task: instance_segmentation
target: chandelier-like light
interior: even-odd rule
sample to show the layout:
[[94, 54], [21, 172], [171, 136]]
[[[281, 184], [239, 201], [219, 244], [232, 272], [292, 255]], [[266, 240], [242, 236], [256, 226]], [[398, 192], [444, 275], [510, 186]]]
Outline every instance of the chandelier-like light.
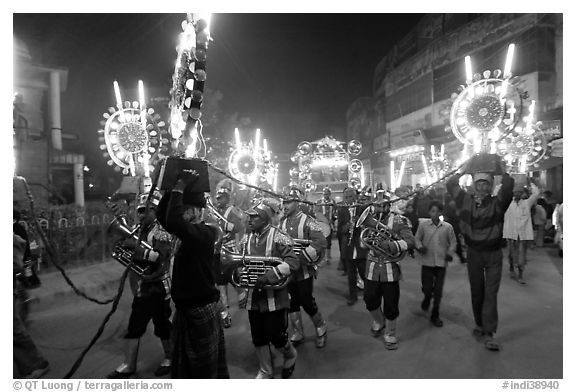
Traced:
[[477, 73], [473, 74], [470, 56], [466, 56], [465, 60], [466, 74], [466, 86], [460, 86], [460, 94], [453, 94], [454, 102], [451, 109], [450, 118], [451, 129], [454, 134], [463, 144], [474, 146], [474, 152], [487, 152], [494, 149], [494, 145], [515, 129], [522, 118], [527, 93], [520, 88], [518, 77], [512, 77], [511, 67], [515, 45], [511, 44], [508, 49], [504, 71], [497, 69], [493, 71], [486, 70], [481, 74]]
[[115, 80], [114, 85], [116, 100], [116, 107], [110, 107], [107, 112], [103, 113], [103, 120], [99, 123], [104, 127], [98, 130], [99, 135], [100, 148], [103, 152], [104, 157], [108, 159], [107, 164], [111, 166], [116, 165], [115, 170], [133, 176], [141, 175], [148, 178], [159, 158], [163, 158], [169, 146], [168, 134], [165, 128], [165, 123], [152, 107], [145, 106], [143, 82], [139, 80], [139, 101], [130, 102], [122, 100], [118, 83]]
[[362, 150], [362, 143], [356, 140], [352, 140], [346, 144], [338, 141], [331, 136], [327, 136], [315, 142], [302, 141], [298, 145], [296, 151], [292, 153], [291, 160], [296, 166], [290, 169], [290, 186], [296, 186], [303, 189], [306, 192], [311, 192], [315, 190], [319, 184], [313, 178], [314, 172], [324, 168], [332, 171], [339, 172], [341, 167], [348, 167], [348, 176], [347, 180], [350, 186], [359, 189], [364, 185], [363, 166], [362, 162], [358, 159], [352, 159], [360, 154]]
[[229, 171], [233, 177], [244, 183], [274, 190], [277, 190], [278, 163], [273, 162], [272, 153], [268, 147], [267, 139], [263, 139], [263, 143], [261, 143], [261, 134], [260, 129], [256, 129], [255, 140], [248, 143], [242, 143], [238, 127], [235, 130], [235, 146], [229, 158], [228, 165]]

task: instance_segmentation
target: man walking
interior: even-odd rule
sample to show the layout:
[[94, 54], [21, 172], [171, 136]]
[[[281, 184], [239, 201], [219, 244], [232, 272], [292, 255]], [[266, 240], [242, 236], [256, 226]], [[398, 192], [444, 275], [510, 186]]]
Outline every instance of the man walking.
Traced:
[[431, 218], [422, 218], [415, 236], [416, 248], [421, 254], [420, 260], [421, 268], [421, 281], [424, 298], [421, 304], [422, 310], [428, 311], [432, 299], [434, 300], [430, 320], [433, 325], [437, 327], [443, 327], [443, 322], [439, 316], [439, 311], [446, 271], [447, 261], [451, 258], [457, 257], [455, 253], [457, 242], [455, 234], [451, 224], [440, 220], [440, 216], [443, 210], [442, 204], [438, 201], [430, 201], [428, 213]]

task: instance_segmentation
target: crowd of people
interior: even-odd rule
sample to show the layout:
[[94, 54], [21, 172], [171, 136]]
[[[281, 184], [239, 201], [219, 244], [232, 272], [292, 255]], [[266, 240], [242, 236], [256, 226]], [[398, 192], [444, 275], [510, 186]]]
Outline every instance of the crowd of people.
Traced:
[[[496, 336], [498, 321], [497, 299], [503, 268], [503, 247], [507, 246], [510, 277], [526, 285], [527, 250], [532, 246], [542, 246], [546, 232], [553, 220], [561, 236], [562, 205], [554, 206], [550, 194], [541, 192], [534, 182], [521, 183], [503, 172], [499, 188], [494, 189], [494, 175], [489, 172], [475, 172], [471, 189], [465, 190], [460, 184], [460, 173], [449, 179], [443, 188], [425, 192], [417, 185], [415, 191], [405, 190], [392, 195], [380, 188], [375, 192], [348, 187], [343, 190], [340, 204], [333, 199], [329, 188], [324, 188], [322, 198], [314, 204], [307, 201], [305, 193], [295, 187], [284, 190], [281, 200], [264, 197], [257, 198], [245, 212], [232, 204], [232, 187], [218, 186], [214, 206], [204, 193], [194, 188], [199, 176], [185, 172], [171, 191], [142, 195], [136, 209], [139, 221], [136, 236], [122, 240], [121, 246], [133, 252], [134, 260], [147, 268], [141, 273], [131, 272], [132, 306], [125, 336], [124, 361], [109, 374], [108, 378], [130, 378], [137, 370], [140, 339], [151, 321], [164, 350], [164, 356], [155, 373], [157, 377], [169, 374], [173, 378], [229, 378], [224, 329], [232, 326], [228, 286], [233, 282], [240, 309], [247, 309], [252, 342], [259, 363], [256, 378], [274, 378], [273, 358], [281, 358], [283, 378], [291, 378], [299, 356], [296, 348], [306, 340], [301, 309], [313, 320], [316, 348], [321, 349], [328, 343], [328, 327], [314, 296], [314, 283], [319, 274], [319, 266], [332, 262], [331, 245], [335, 236], [340, 250], [340, 266], [348, 281], [347, 305], [355, 305], [362, 289], [365, 308], [373, 320], [369, 330], [376, 339], [382, 336], [387, 350], [398, 350], [397, 324], [402, 275], [401, 260], [416, 251], [421, 267], [422, 311], [430, 313], [430, 322], [436, 327], [443, 327], [440, 307], [448, 262], [466, 263], [475, 325], [472, 332], [489, 350], [498, 351], [502, 347]], [[34, 356], [20, 373], [39, 376], [49, 366], [37, 351], [31, 350]], [[25, 328], [14, 328], [15, 362], [17, 345], [31, 345]], [[18, 270], [25, 247], [14, 233], [14, 270]], [[267, 266], [258, 273], [250, 273], [250, 264]], [[21, 324], [15, 311], [15, 326]]]

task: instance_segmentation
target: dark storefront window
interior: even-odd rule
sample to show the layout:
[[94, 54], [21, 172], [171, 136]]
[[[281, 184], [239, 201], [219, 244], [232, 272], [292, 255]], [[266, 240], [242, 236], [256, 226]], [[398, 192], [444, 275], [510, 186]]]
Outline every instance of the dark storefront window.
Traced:
[[386, 98], [386, 121], [391, 121], [406, 115], [417, 110], [428, 106], [432, 104], [432, 98], [430, 93], [432, 88], [432, 73], [429, 73], [411, 83], [394, 94]]

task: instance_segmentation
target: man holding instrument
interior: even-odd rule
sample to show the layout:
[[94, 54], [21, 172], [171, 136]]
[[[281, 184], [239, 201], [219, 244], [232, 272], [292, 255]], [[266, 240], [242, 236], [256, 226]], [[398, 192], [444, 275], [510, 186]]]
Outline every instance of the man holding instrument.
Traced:
[[302, 198], [302, 192], [296, 188], [291, 188], [284, 202], [284, 217], [280, 224], [280, 228], [294, 239], [299, 239], [309, 242], [300, 246], [301, 250], [298, 253], [300, 267], [293, 275], [292, 280], [288, 285], [290, 300], [289, 318], [294, 334], [289, 338], [294, 345], [300, 344], [304, 339], [304, 333], [300, 308], [302, 307], [312, 320], [316, 330], [316, 348], [325, 348], [327, 336], [327, 325], [318, 309], [313, 293], [313, 285], [317, 272], [316, 263], [322, 258], [326, 245], [326, 239], [322, 233], [320, 225], [312, 218], [304, 214], [299, 208], [299, 203]]
[[365, 277], [365, 269], [367, 250], [360, 246], [359, 236], [361, 229], [354, 227], [357, 219], [367, 206], [356, 204], [357, 195], [357, 191], [350, 187], [343, 189], [343, 197], [344, 205], [340, 206], [338, 210], [338, 221], [337, 234], [340, 246], [341, 259], [343, 260], [347, 272], [348, 280], [348, 287], [349, 291], [347, 300], [347, 304], [351, 306], [355, 304], [358, 298], [357, 291], [357, 278], [358, 272], [363, 280]]
[[[376, 225], [375, 230], [389, 232], [390, 236], [382, 236], [378, 241], [379, 251], [371, 248], [367, 255], [364, 300], [367, 309], [373, 318], [371, 332], [374, 337], [379, 337], [384, 332], [385, 349], [394, 350], [398, 348], [398, 343], [396, 335], [396, 326], [399, 313], [400, 280], [402, 276], [399, 263], [409, 249], [414, 248], [415, 241], [407, 219], [403, 216], [390, 211], [390, 201], [381, 199], [376, 201], [373, 208], [373, 215], [366, 219], [375, 219]], [[361, 240], [363, 246], [367, 246], [365, 242]], [[362, 227], [364, 222], [360, 221], [358, 221]]]
[[252, 339], [259, 361], [260, 366], [256, 379], [273, 378], [273, 370], [271, 349], [278, 350], [283, 358], [282, 378], [290, 378], [296, 365], [297, 352], [288, 338], [288, 325], [287, 316], [290, 303], [287, 288], [282, 285], [290, 275], [300, 268], [300, 264], [293, 248], [293, 242], [291, 238], [270, 224], [271, 218], [277, 214], [275, 201], [264, 198], [246, 212], [249, 218], [248, 225], [249, 232], [243, 241], [242, 251], [249, 262], [250, 256], [263, 257], [270, 259], [274, 258], [279, 262], [274, 266], [271, 261], [268, 265], [267, 271], [257, 277], [255, 287], [249, 288], [247, 296], [247, 307]]
[[148, 194], [141, 194], [136, 208], [140, 225], [138, 232], [140, 237], [153, 248], [147, 250], [133, 237], [123, 240], [122, 247], [133, 251], [135, 259], [144, 265], [149, 265], [145, 273], [141, 276], [132, 271], [129, 276], [130, 286], [134, 295], [127, 333], [124, 337], [125, 341], [125, 347], [124, 351], [125, 361], [106, 377], [116, 379], [132, 377], [136, 371], [139, 346], [141, 336], [145, 333], [148, 324], [152, 319], [154, 326], [154, 332], [161, 340], [165, 356], [159, 367], [154, 373], [157, 377], [169, 374], [171, 365], [171, 347], [170, 336], [171, 326], [170, 289], [171, 283], [169, 273], [171, 238], [170, 234], [164, 230], [156, 219], [156, 209], [159, 201], [157, 193], [148, 201]]

